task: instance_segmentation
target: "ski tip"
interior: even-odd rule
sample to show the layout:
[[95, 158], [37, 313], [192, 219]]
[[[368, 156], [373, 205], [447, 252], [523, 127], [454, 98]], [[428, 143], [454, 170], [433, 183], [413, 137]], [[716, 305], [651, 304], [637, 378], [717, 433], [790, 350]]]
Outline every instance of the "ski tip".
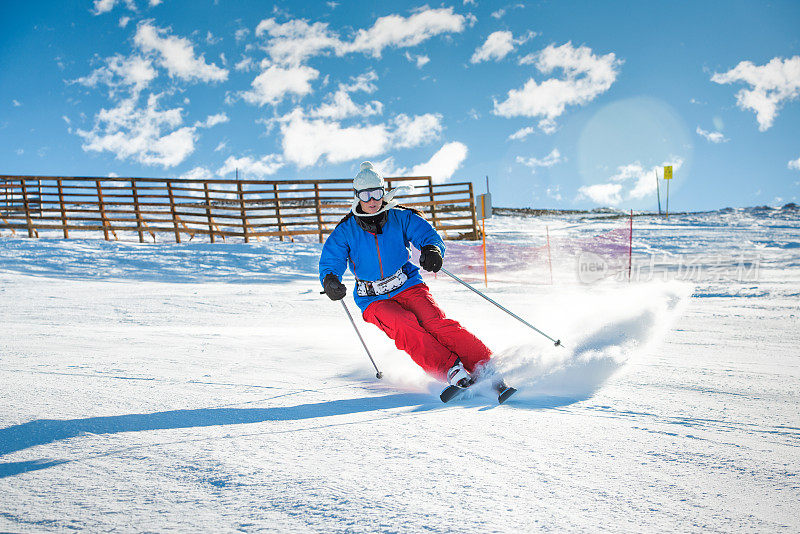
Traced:
[[498, 403], [501, 404], [503, 403], [515, 393], [518, 391], [514, 388], [512, 387], [508, 387], [505, 389], [499, 394], [498, 399]]
[[453, 399], [461, 390], [463, 389], [452, 385], [447, 387], [441, 392], [440, 396], [440, 400], [444, 403], [446, 403]]

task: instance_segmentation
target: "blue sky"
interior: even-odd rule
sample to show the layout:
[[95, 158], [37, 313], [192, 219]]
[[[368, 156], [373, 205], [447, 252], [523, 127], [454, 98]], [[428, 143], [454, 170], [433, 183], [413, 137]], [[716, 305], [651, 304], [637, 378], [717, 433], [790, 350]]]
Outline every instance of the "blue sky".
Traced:
[[388, 175], [432, 174], [438, 182], [473, 181], [481, 193], [488, 174], [495, 205], [516, 207], [657, 209], [654, 169], [673, 164], [670, 209], [691, 210], [797, 202], [800, 184], [800, 2], [491, 2], [462, 0], [438, 4], [399, 2], [266, 2], [222, 0], [91, 0], [0, 3], [0, 174], [232, 177], [237, 167], [244, 177], [272, 179], [353, 177], [361, 160], [371, 160]]

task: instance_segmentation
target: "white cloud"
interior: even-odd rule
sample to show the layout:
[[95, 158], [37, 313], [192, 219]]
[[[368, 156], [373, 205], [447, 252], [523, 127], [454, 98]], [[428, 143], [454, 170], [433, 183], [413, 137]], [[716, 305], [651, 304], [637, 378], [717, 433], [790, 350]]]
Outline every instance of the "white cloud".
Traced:
[[541, 167], [548, 168], [565, 161], [558, 150], [554, 148], [548, 155], [541, 159], [530, 157], [532, 158], [526, 158], [519, 156], [516, 157], [516, 162], [531, 168], [532, 173], [536, 173], [536, 168]]
[[97, 15], [111, 11], [114, 7], [118, 0], [94, 0], [94, 14]]
[[393, 137], [394, 143], [397, 148], [402, 148], [418, 146], [434, 140], [439, 137], [442, 130], [441, 119], [441, 115], [437, 114], [426, 114], [409, 118], [406, 114], [399, 114], [394, 120], [396, 127]]
[[136, 98], [131, 98], [121, 101], [116, 108], [102, 110], [96, 115], [94, 128], [90, 131], [79, 129], [75, 132], [85, 140], [82, 147], [85, 151], [112, 152], [119, 159], [131, 158], [145, 165], [160, 165], [165, 168], [174, 167], [186, 159], [194, 150], [196, 139], [196, 127], [182, 127], [182, 108], [158, 110], [158, 95], [150, 95], [145, 109], [136, 109]]
[[414, 166], [410, 169], [402, 166], [398, 167], [393, 157], [389, 157], [376, 163], [376, 168], [380, 169], [384, 176], [431, 176], [434, 183], [442, 183], [450, 179], [466, 158], [468, 150], [465, 144], [458, 142], [451, 142], [444, 145], [426, 162]]
[[365, 157], [373, 157], [384, 153], [393, 148], [404, 148], [416, 146], [429, 142], [438, 137], [442, 129], [440, 115], [430, 114], [410, 117], [403, 114], [394, 117], [389, 124], [342, 126], [340, 122], [307, 116], [299, 107], [278, 120], [283, 138], [282, 146], [285, 159], [303, 167], [311, 166], [322, 160], [332, 163], [339, 163]]
[[204, 167], [199, 166], [193, 168], [187, 172], [183, 174], [178, 177], [179, 179], [188, 180], [206, 180], [213, 179], [217, 177], [211, 171]]
[[622, 202], [621, 190], [623, 184], [611, 183], [581, 186], [578, 190], [580, 196], [588, 198], [594, 202], [606, 206], [616, 206]]
[[237, 158], [233, 156], [228, 157], [222, 166], [217, 170], [217, 174], [221, 176], [233, 175], [238, 168], [240, 178], [263, 178], [274, 174], [285, 165], [282, 155], [274, 154], [269, 154], [259, 159], [255, 159], [248, 156]]
[[149, 0], [149, 5], [152, 7], [159, 5], [164, 1], [162, 0]]
[[15, 107], [20, 107], [23, 105], [20, 102], [15, 99], [12, 100], [12, 105]]
[[498, 20], [505, 16], [509, 8], [513, 9], [520, 8], [524, 8], [526, 4], [519, 3], [514, 5], [508, 6], [506, 8], [502, 8], [492, 12], [490, 16]]
[[338, 36], [329, 30], [327, 23], [317, 22], [310, 25], [302, 20], [292, 20], [283, 24], [277, 23], [272, 17], [261, 21], [257, 26], [256, 33], [257, 38], [267, 33], [268, 39], [266, 47], [267, 52], [274, 62], [281, 64], [298, 65], [307, 59], [328, 50], [337, 49], [341, 44]]
[[520, 129], [508, 136], [508, 140], [522, 140], [535, 131], [533, 127], [525, 127]]
[[737, 104], [741, 109], [749, 109], [755, 112], [759, 126], [759, 131], [765, 131], [771, 127], [777, 115], [778, 111], [784, 102], [796, 99], [800, 96], [800, 56], [795, 56], [789, 59], [775, 57], [767, 64], [758, 67], [749, 61], [742, 61], [734, 68], [724, 73], [715, 73], [710, 80], [720, 84], [729, 84], [741, 82], [751, 85], [752, 89], [742, 89], [736, 94]]
[[19, 148], [21, 149], [16, 149], [15, 152], [18, 156], [20, 156], [24, 154], [24, 149], [23, 149]]
[[378, 87], [373, 83], [378, 80], [377, 74], [373, 71], [369, 71], [356, 77], [351, 78], [351, 83], [347, 84], [340, 84], [340, 88], [344, 89], [348, 92], [362, 91], [368, 93], [372, 93], [376, 91]]
[[310, 24], [303, 20], [294, 20], [281, 24], [277, 23], [274, 18], [264, 19], [256, 27], [256, 36], [268, 36], [266, 48], [271, 60], [279, 64], [299, 65], [308, 58], [324, 53], [333, 52], [339, 56], [358, 52], [380, 57], [383, 50], [388, 47], [402, 48], [415, 46], [437, 35], [445, 33], [457, 33], [464, 30], [466, 18], [453, 12], [452, 8], [431, 9], [427, 8], [407, 17], [392, 15], [378, 18], [372, 27], [358, 30], [352, 41], [342, 40], [339, 35], [330, 30], [327, 23], [318, 22]]
[[209, 128], [214, 126], [218, 124], [229, 122], [228, 116], [224, 113], [217, 114], [208, 116], [206, 120], [202, 122], [196, 122], [194, 126], [198, 128]]
[[396, 15], [391, 15], [379, 18], [372, 27], [366, 30], [359, 30], [352, 42], [341, 46], [338, 53], [355, 52], [369, 53], [374, 57], [380, 57], [383, 49], [387, 47], [410, 47], [415, 46], [437, 35], [445, 33], [460, 33], [465, 27], [465, 17], [454, 13], [452, 8], [441, 8], [439, 9], [426, 9], [407, 17]]
[[788, 164], [788, 168], [791, 169], [800, 170], [800, 158], [797, 158], [799, 159], [789, 161]]
[[610, 177], [608, 183], [583, 186], [578, 189], [579, 198], [583, 197], [606, 206], [616, 206], [624, 200], [640, 200], [656, 194], [656, 172], [663, 172], [663, 165], [672, 165], [674, 171], [678, 171], [685, 161], [679, 157], [673, 157], [665, 163], [645, 169], [640, 162], [619, 166], [616, 173]]
[[309, 116], [317, 118], [323, 118], [339, 120], [349, 117], [359, 116], [364, 117], [382, 114], [384, 105], [379, 101], [375, 100], [360, 106], [354, 103], [349, 94], [358, 91], [373, 93], [378, 89], [374, 83], [377, 79], [377, 75], [373, 70], [366, 73], [351, 79], [351, 84], [339, 84], [337, 91], [328, 95], [326, 101], [317, 108], [310, 111]]
[[561, 186], [557, 185], [553, 188], [549, 187], [546, 190], [546, 194], [548, 197], [553, 199], [557, 201], [561, 201], [563, 198], [561, 194], [560, 193], [560, 187]]
[[255, 69], [256, 65], [252, 58], [248, 57], [242, 57], [244, 58], [233, 66], [236, 71], [241, 71], [248, 72]]
[[429, 161], [415, 166], [410, 170], [409, 175], [414, 176], [431, 176], [434, 183], [442, 183], [450, 179], [466, 158], [468, 153], [468, 147], [461, 142], [451, 142], [446, 144], [432, 156]]
[[125, 28], [130, 21], [131, 20], [129, 16], [124, 16], [119, 19], [119, 27], [121, 28]]
[[583, 46], [575, 47], [570, 42], [558, 47], [552, 44], [537, 54], [526, 56], [519, 60], [520, 64], [534, 64], [541, 73], [548, 74], [559, 68], [565, 73], [563, 79], [551, 78], [538, 83], [533, 78], [529, 79], [521, 89], [513, 89], [508, 92], [507, 99], [502, 102], [494, 102], [494, 114], [506, 117], [524, 116], [529, 117], [542, 117], [539, 126], [548, 134], [556, 129], [555, 119], [563, 113], [567, 105], [584, 105], [609, 89], [616, 79], [621, 62], [612, 52], [603, 56], [595, 55], [590, 48]]
[[124, 57], [118, 54], [105, 59], [107, 65], [95, 69], [90, 75], [76, 79], [71, 83], [76, 83], [89, 87], [95, 87], [99, 84], [105, 84], [109, 89], [109, 96], [113, 97], [117, 90], [121, 88], [128, 89], [136, 96], [158, 76], [150, 60], [139, 56]]
[[226, 147], [227, 149], [227, 141], [221, 141], [214, 150], [216, 152], [218, 152], [224, 150]]
[[66, 115], [62, 115], [62, 119], [68, 124], [66, 125], [71, 125], [71, 120]]
[[397, 167], [394, 157], [390, 156], [382, 160], [373, 161], [374, 168], [378, 170], [384, 177], [391, 177], [403, 175], [407, 169], [403, 167]]
[[718, 131], [712, 132], [704, 130], [697, 125], [696, 132], [697, 134], [703, 137], [710, 142], [717, 144], [722, 142], [726, 142], [730, 139], [725, 138], [724, 134]]
[[485, 42], [475, 50], [470, 60], [471, 63], [477, 63], [494, 59], [498, 60], [502, 59], [512, 51], [514, 50], [514, 42], [512, 32], [508, 31], [496, 31], [489, 35]]
[[207, 31], [207, 35], [205, 40], [207, 44], [211, 45], [215, 45], [221, 42], [223, 38], [216, 37], [213, 35], [211, 31]]
[[246, 28], [241, 28], [237, 30], [236, 30], [234, 34], [235, 39], [238, 43], [239, 42], [243, 40], [246, 39], [250, 32], [250, 30]]
[[339, 120], [349, 117], [361, 116], [364, 117], [381, 114], [383, 110], [383, 104], [378, 101], [373, 101], [360, 106], [354, 103], [347, 91], [341, 89], [328, 96], [328, 101], [322, 104], [317, 108], [310, 111], [309, 115], [315, 117]]
[[193, 45], [189, 39], [167, 35], [167, 30], [153, 26], [148, 20], [139, 24], [134, 39], [135, 44], [144, 52], [156, 54], [159, 64], [167, 70], [170, 76], [174, 76], [186, 81], [193, 81], [197, 80], [206, 82], [223, 81], [228, 78], [228, 71], [206, 62], [202, 53], [198, 58], [195, 54]]
[[289, 94], [303, 96], [313, 92], [310, 82], [319, 76], [319, 71], [307, 66], [298, 66], [285, 68], [273, 65], [256, 77], [251, 84], [253, 90], [240, 93], [247, 102], [261, 106], [267, 104], [276, 104], [280, 102]]
[[421, 68], [430, 61], [429, 57], [425, 55], [419, 55], [415, 56], [406, 51], [405, 56], [408, 61], [416, 63], [417, 68]]
[[126, 4], [127, 8], [133, 11], [137, 11], [136, 5], [134, 0], [94, 0], [93, 5], [93, 14], [98, 15], [109, 12], [115, 8], [117, 4], [124, 3]]
[[319, 119], [307, 120], [300, 109], [296, 109], [282, 119], [281, 129], [283, 154], [285, 158], [301, 167], [311, 166], [323, 159], [330, 163], [339, 163], [359, 158], [375, 156], [385, 152], [390, 145], [391, 134], [385, 125], [342, 127], [339, 123]]

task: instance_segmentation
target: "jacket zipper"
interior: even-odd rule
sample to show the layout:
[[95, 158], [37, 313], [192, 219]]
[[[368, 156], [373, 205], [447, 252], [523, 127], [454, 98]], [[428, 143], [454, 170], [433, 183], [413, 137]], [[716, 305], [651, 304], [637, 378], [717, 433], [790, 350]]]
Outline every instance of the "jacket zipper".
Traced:
[[384, 275], [382, 267], [382, 263], [379, 245], [378, 242], [377, 234], [373, 234], [373, 235], [375, 239], [376, 248], [378, 256], [380, 272], [381, 274], [381, 279], [385, 278]]

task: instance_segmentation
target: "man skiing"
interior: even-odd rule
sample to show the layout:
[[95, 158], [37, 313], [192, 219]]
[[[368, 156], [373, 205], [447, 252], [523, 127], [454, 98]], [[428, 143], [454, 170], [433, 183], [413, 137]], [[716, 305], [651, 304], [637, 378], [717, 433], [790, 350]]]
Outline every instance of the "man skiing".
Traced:
[[[419, 211], [399, 205], [393, 198], [399, 190], [385, 191], [384, 179], [370, 162], [363, 162], [353, 182], [356, 197], [350, 210], [325, 241], [319, 263], [320, 282], [331, 301], [343, 299], [347, 291], [341, 279], [348, 266], [357, 279], [353, 298], [362, 311], [364, 320], [377, 326], [430, 375], [460, 389], [469, 387], [490, 359], [492, 353], [485, 344], [455, 321], [447, 318], [434, 301], [416, 266], [410, 262], [409, 242], [420, 250], [419, 266], [428, 271], [437, 272], [441, 268], [445, 249], [443, 240]], [[499, 379], [494, 387], [502, 394], [508, 388]]]

